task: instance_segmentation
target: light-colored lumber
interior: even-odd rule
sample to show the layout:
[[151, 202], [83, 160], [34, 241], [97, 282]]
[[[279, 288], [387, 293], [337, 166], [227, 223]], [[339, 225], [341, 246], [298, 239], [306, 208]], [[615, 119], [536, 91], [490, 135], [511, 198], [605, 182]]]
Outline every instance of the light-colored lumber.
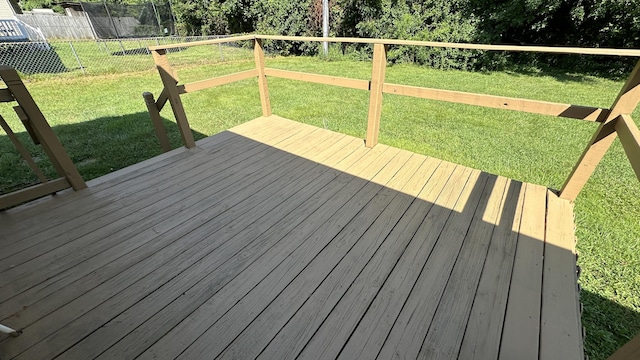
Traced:
[[611, 56], [625, 56], [640, 57], [640, 50], [634, 49], [592, 48], [566, 47], [534, 46], [522, 45], [500, 45], [457, 43], [388, 39], [360, 38], [351, 38], [331, 37], [327, 38], [319, 37], [303, 37], [291, 36], [269, 35], [260, 35], [256, 34], [255, 37], [261, 39], [296, 41], [331, 42], [358, 43], [374, 44], [397, 45], [422, 46], [444, 48], [453, 48], [477, 50], [500, 51], [527, 52], [553, 53], [568, 54], [598, 55]]
[[[112, 320], [73, 347], [74, 349], [63, 354], [60, 359], [73, 359], [79, 356], [96, 355], [115, 343], [128, 332], [135, 329], [135, 336], [130, 335], [101, 357], [110, 358], [130, 357], [132, 352], [139, 353], [176, 324], [178, 319], [170, 315], [175, 313], [187, 314], [194, 310], [213, 293], [215, 288], [220, 288], [247, 267], [269, 247], [264, 244], [264, 231], [277, 223], [280, 228], [283, 219], [336, 177], [337, 173], [307, 162], [296, 169], [301, 176], [291, 182], [277, 181], [277, 193], [266, 197], [264, 202], [258, 202], [247, 216], [236, 217], [226, 228], [206, 235], [216, 238], [216, 243], [225, 243], [213, 251], [211, 244], [199, 249], [198, 253], [209, 253], [194, 268], [207, 266], [211, 268], [212, 272], [185, 270], [196, 274], [201, 273], [199, 283], [209, 285], [199, 287], [184, 294], [186, 282], [179, 285], [175, 280], [170, 281], [176, 285], [163, 287]], [[295, 201], [281, 202], [285, 197], [281, 195], [293, 193], [301, 195]], [[228, 230], [236, 228], [240, 233]], [[137, 326], [145, 322], [142, 328]], [[272, 241], [280, 239], [276, 236]], [[330, 147], [332, 152], [337, 149]], [[169, 307], [164, 306], [170, 302]]]
[[622, 88], [608, 113], [603, 113], [604, 120], [598, 128], [565, 182], [560, 192], [560, 197], [567, 200], [574, 201], [585, 184], [615, 139], [616, 135], [615, 127], [616, 119], [621, 115], [630, 115], [635, 109], [640, 101], [640, 60], [638, 62]]
[[168, 137], [157, 106], [152, 93], [148, 92], [145, 92], [142, 94], [149, 113], [154, 130], [159, 142], [163, 152], [167, 152], [171, 150], [171, 145]]
[[516, 98], [478, 94], [456, 91], [436, 89], [386, 83], [383, 87], [383, 92], [391, 94], [458, 103], [501, 109], [505, 109], [517, 111], [592, 121], [596, 121], [600, 116], [603, 111], [607, 111], [607, 109], [549, 102]]
[[0, 77], [11, 92], [18, 103], [29, 119], [43, 148], [61, 177], [65, 177], [70, 186], [77, 190], [86, 188], [86, 184], [80, 175], [57, 137], [49, 125], [47, 121], [15, 70], [7, 66], [0, 66]]
[[[98, 316], [106, 320], [116, 315], [145, 296], [147, 291], [159, 287], [164, 283], [161, 279], [169, 280], [173, 277], [172, 273], [180, 268], [185, 269], [208, 253], [200, 248], [192, 247], [186, 255], [191, 255], [178, 262], [174, 261], [164, 266], [163, 271], [151, 273], [152, 277], [148, 278], [132, 287], [125, 284], [106, 284], [75, 300], [29, 327], [31, 334], [51, 334], [46, 341], [32, 346], [33, 339], [26, 339], [14, 342], [4, 349], [6, 356], [28, 349], [25, 356], [34, 359], [40, 359], [54, 357], [66, 340], [75, 338], [74, 334], [79, 335], [78, 330], [86, 327], [77, 324], [92, 324]], [[274, 151], [274, 158], [278, 159], [280, 167], [268, 166], [269, 163], [258, 163], [251, 169], [245, 169], [253, 174], [253, 184], [243, 172], [234, 172], [234, 176], [227, 179], [228, 184], [234, 184], [244, 177], [248, 186], [243, 189], [243, 194], [236, 194], [227, 191], [214, 206], [215, 211], [209, 211], [200, 215], [200, 219], [190, 219], [188, 227], [176, 227], [172, 232], [181, 232], [183, 236], [195, 239], [204, 239], [233, 220], [245, 218], [242, 214], [255, 208], [255, 205], [267, 200], [268, 206], [277, 206], [272, 200], [279, 189], [295, 186], [297, 178], [306, 173], [310, 166], [316, 166], [311, 162], [305, 162], [303, 166], [291, 156], [278, 156], [278, 152]], [[99, 299], [104, 298], [106, 293], [116, 294], [118, 300], [114, 300], [101, 306]], [[129, 282], [145, 274], [137, 274], [121, 277], [121, 281]], [[156, 226], [145, 236], [163, 234], [160, 226]], [[310, 146], [303, 136], [295, 142], [296, 146]], [[203, 261], [199, 267], [215, 266], [218, 262]], [[60, 332], [54, 331], [72, 320], [74, 325], [62, 328]], [[198, 266], [191, 281], [199, 277]], [[79, 317], [96, 306], [100, 306], [86, 315]], [[259, 207], [258, 210], [268, 212], [269, 208]], [[270, 174], [261, 173], [259, 169], [266, 169]], [[213, 221], [219, 214], [226, 220], [217, 219]], [[132, 242], [137, 243], [140, 239], [132, 238]], [[26, 321], [23, 317], [14, 321]], [[195, 225], [197, 232], [190, 231]], [[170, 223], [164, 227], [174, 228]], [[245, 219], [253, 219], [248, 214]], [[209, 191], [215, 190], [210, 186]], [[206, 222], [210, 226], [203, 226]], [[184, 214], [188, 217], [193, 215]]]
[[189, 42], [175, 44], [151, 46], [147, 48], [151, 51], [171, 49], [190, 47], [204, 45], [216, 44], [220, 44], [239, 41], [246, 40], [251, 40], [255, 39], [255, 35], [241, 35], [237, 36], [233, 36], [208, 40]]
[[507, 184], [505, 206], [492, 237], [486, 260], [476, 292], [468, 322], [462, 342], [458, 358], [463, 359], [497, 359], [499, 350], [511, 276], [522, 215], [522, 209], [524, 198], [524, 187], [522, 183], [511, 180]]
[[35, 185], [11, 193], [5, 194], [0, 196], [0, 209], [8, 208], [39, 197], [51, 194], [70, 187], [69, 182], [64, 178], [59, 178], [57, 179], [48, 181], [48, 182]]
[[157, 104], [158, 111], [162, 111], [162, 110], [164, 107], [168, 100], [168, 94], [166, 89], [164, 87], [158, 97], [156, 104]]
[[640, 333], [620, 348], [613, 354], [607, 360], [629, 360], [636, 359], [640, 358]]
[[640, 180], [640, 131], [633, 121], [633, 119], [628, 115], [621, 115], [616, 122], [615, 128], [618, 135], [629, 160], [639, 180]]
[[546, 189], [538, 185], [526, 184], [524, 191], [524, 201], [521, 221], [514, 263], [513, 265], [499, 355], [499, 359], [538, 359], [538, 351], [540, 328], [540, 297], [542, 286], [543, 254], [544, 250], [546, 202]]
[[576, 267], [574, 224], [573, 219], [573, 207], [568, 200], [561, 199], [553, 192], [547, 190], [547, 208], [542, 290], [539, 360], [554, 359], [584, 359], [583, 349], [582, 328], [580, 320], [580, 309]]
[[367, 130], [365, 144], [367, 147], [371, 148], [377, 145], [380, 126], [381, 115], [383, 95], [382, 91], [385, 78], [386, 66], [386, 47], [381, 44], [374, 44], [374, 50], [371, 80]]
[[191, 148], [195, 146], [193, 135], [180, 97], [180, 93], [177, 86], [178, 80], [173, 69], [171, 67], [167, 57], [166, 50], [158, 49], [160, 50], [153, 50], [152, 55], [168, 98], [178, 126], [184, 146], [188, 148]]
[[507, 183], [507, 178], [493, 176], [488, 179], [485, 192], [479, 203], [470, 226], [464, 238], [463, 244], [438, 305], [419, 353], [418, 358], [424, 359], [457, 358], [468, 321], [489, 247], [493, 237], [496, 226], [504, 210], [505, 190]]
[[196, 91], [214, 87], [239, 81], [256, 77], [258, 76], [258, 69], [252, 69], [244, 71], [209, 79], [186, 84], [178, 86], [178, 90], [181, 94], [194, 92]]
[[12, 130], [6, 122], [4, 118], [0, 114], [0, 125], [15, 147], [28, 165], [42, 183], [46, 183], [48, 180], [44, 175], [33, 159], [28, 151], [20, 141], [15, 135]]
[[335, 76], [331, 76], [284, 70], [270, 68], [266, 68], [264, 73], [268, 76], [300, 81], [316, 83], [362, 90], [369, 90], [370, 82], [366, 80], [354, 79]]
[[405, 358], [415, 358], [419, 355], [424, 339], [447, 283], [464, 240], [464, 236], [470, 227], [477, 205], [488, 196], [490, 189], [485, 186], [488, 179], [488, 174], [464, 168], [463, 172], [469, 177], [458, 200], [453, 208], [448, 211], [448, 217], [444, 226], [430, 239], [425, 241], [434, 243], [432, 250], [428, 256], [416, 281], [389, 334], [382, 347], [378, 356], [382, 358], [389, 358], [400, 351]]
[[[364, 278], [357, 279], [355, 286], [337, 306], [318, 330], [300, 355], [301, 358], [314, 358], [316, 354], [323, 353], [326, 358], [334, 358], [340, 354], [342, 358], [375, 358], [390, 330], [396, 317], [410, 290], [413, 286], [420, 270], [433, 245], [428, 234], [432, 231], [438, 233], [451, 210], [442, 208], [434, 203], [438, 203], [452, 208], [463, 190], [457, 180], [465, 182], [469, 174], [449, 163], [443, 161], [432, 174], [427, 183], [421, 190], [401, 226], [395, 228], [389, 241], [398, 241], [403, 245], [395, 251], [397, 257], [386, 259], [386, 268], [380, 269], [379, 278], [375, 275], [363, 274]], [[378, 286], [371, 288], [370, 281], [374, 281]], [[353, 331], [346, 346], [344, 342]], [[344, 344], [344, 350], [339, 353]]]
[[23, 109], [19, 106], [15, 106], [13, 107], [14, 111], [23, 124], [35, 145], [39, 145], [40, 141], [37, 134], [33, 128], [33, 127], [29, 119], [29, 118]]
[[258, 80], [258, 85], [260, 96], [262, 112], [262, 115], [266, 117], [272, 115], [271, 107], [268, 88], [268, 84], [267, 79], [265, 73], [265, 63], [264, 50], [260, 39], [254, 39], [254, 58], [257, 72]]

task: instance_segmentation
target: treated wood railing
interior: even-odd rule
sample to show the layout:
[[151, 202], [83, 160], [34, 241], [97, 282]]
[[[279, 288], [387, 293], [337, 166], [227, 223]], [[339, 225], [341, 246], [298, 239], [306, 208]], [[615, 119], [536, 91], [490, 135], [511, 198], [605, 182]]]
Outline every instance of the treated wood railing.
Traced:
[[[635, 67], [610, 109], [603, 108], [446, 90], [386, 83], [385, 78], [387, 46], [400, 45], [499, 51], [535, 52], [569, 54], [640, 57], [640, 50], [630, 49], [617, 49], [466, 44], [384, 39], [301, 37], [266, 35], [246, 35], [214, 40], [150, 47], [164, 87], [156, 102], [150, 92], [143, 95], [163, 151], [169, 151], [170, 145], [159, 114], [168, 100], [176, 119], [184, 145], [188, 148], [196, 146], [179, 95], [250, 78], [258, 78], [263, 117], [271, 115], [267, 77], [275, 77], [370, 91], [370, 96], [365, 146], [372, 147], [378, 143], [383, 94], [391, 94], [546, 115], [599, 122], [598, 128], [560, 191], [560, 196], [565, 199], [574, 200], [618, 134], [635, 171], [640, 180], [640, 151], [638, 130], [631, 118], [631, 114], [640, 102], [640, 60]], [[372, 44], [374, 49], [371, 78], [366, 80], [266, 68], [262, 40], [358, 43]], [[248, 40], [253, 41], [255, 69], [187, 84], [179, 85], [177, 73], [171, 67], [167, 58], [168, 49]]]
[[85, 183], [42, 113], [14, 69], [6, 66], [0, 66], [0, 78], [7, 87], [0, 90], [0, 102], [18, 102], [14, 109], [34, 143], [41, 145], [60, 177], [52, 180], [47, 179], [26, 148], [15, 135], [4, 118], [0, 115], [0, 125], [27, 164], [39, 179], [41, 183], [17, 191], [0, 196], [0, 210], [72, 187], [77, 190], [87, 187]]

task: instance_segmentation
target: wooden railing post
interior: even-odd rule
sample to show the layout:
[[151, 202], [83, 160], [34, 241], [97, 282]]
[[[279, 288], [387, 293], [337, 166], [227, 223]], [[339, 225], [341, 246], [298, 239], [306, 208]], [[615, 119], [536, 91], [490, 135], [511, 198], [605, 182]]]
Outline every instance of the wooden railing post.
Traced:
[[143, 96], [157, 137], [163, 151], [163, 152], [167, 152], [171, 150], [171, 145], [161, 118], [159, 110], [152, 93], [148, 92], [144, 92]]
[[195, 147], [195, 142], [184, 109], [177, 86], [178, 82], [177, 77], [171, 67], [168, 60], [165, 49], [157, 49], [151, 51], [157, 68], [162, 81], [174, 114], [183, 143], [188, 148]]
[[18, 74], [13, 68], [5, 66], [0, 66], [0, 76], [33, 127], [35, 134], [52, 163], [57, 172], [67, 180], [74, 190], [78, 190], [86, 188], [86, 184], [60, 142], [46, 120], [41, 111], [24, 85]]
[[365, 142], [365, 146], [371, 148], [375, 146], [378, 142], [382, 105], [383, 93], [382, 91], [384, 83], [386, 68], [386, 45], [375, 43], [374, 48], [372, 71], [370, 86], [370, 98], [368, 114], [368, 121], [366, 138]]
[[561, 198], [574, 201], [585, 184], [615, 139], [616, 138], [615, 123], [617, 118], [621, 115], [628, 115], [632, 113], [640, 101], [640, 62], [639, 60], [627, 81], [624, 85], [617, 98], [608, 112], [603, 112], [601, 116], [607, 116], [600, 125], [563, 186], [560, 195]]
[[267, 81], [265, 73], [265, 65], [264, 52], [261, 39], [256, 38], [254, 41], [254, 56], [256, 67], [258, 74], [258, 83], [262, 110], [262, 114], [266, 117], [272, 115]]

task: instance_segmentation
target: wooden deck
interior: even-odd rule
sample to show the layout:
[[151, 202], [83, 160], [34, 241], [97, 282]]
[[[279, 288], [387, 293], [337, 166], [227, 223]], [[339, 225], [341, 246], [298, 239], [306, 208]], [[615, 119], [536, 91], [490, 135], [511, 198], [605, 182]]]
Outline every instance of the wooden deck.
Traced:
[[18, 338], [0, 337], [0, 359], [140, 359], [289, 358], [565, 359], [583, 359], [575, 262], [572, 205], [541, 186], [523, 183], [383, 145], [365, 149], [362, 140], [272, 116], [260, 118], [201, 141], [192, 149], [179, 149], [89, 182], [89, 188], [59, 195], [0, 213], [0, 323], [24, 331]]

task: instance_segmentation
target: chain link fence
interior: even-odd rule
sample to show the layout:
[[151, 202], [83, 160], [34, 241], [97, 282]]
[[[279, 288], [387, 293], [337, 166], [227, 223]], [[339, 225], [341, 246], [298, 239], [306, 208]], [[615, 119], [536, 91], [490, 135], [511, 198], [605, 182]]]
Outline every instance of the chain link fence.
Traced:
[[[92, 75], [133, 72], [144, 71], [154, 69], [154, 61], [147, 47], [220, 38], [221, 36], [203, 36], [201, 37], [171, 37], [137, 38], [106, 40], [85, 40], [0, 43], [0, 65], [6, 65], [16, 68], [23, 78], [33, 78]], [[214, 64], [218, 62], [252, 58], [251, 49], [236, 43], [209, 45], [205, 47], [195, 47], [172, 49], [171, 60], [181, 66]], [[211, 47], [216, 48], [213, 52]]]

